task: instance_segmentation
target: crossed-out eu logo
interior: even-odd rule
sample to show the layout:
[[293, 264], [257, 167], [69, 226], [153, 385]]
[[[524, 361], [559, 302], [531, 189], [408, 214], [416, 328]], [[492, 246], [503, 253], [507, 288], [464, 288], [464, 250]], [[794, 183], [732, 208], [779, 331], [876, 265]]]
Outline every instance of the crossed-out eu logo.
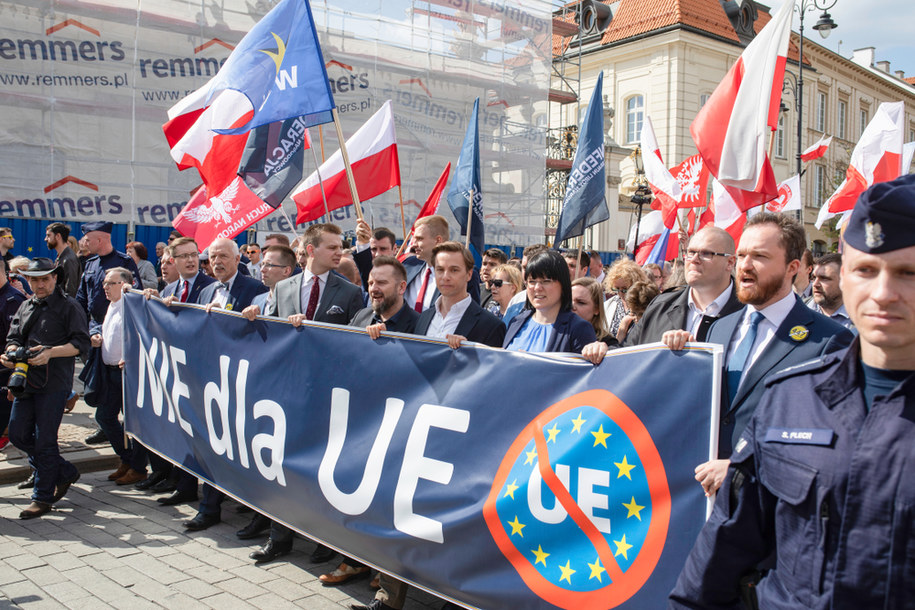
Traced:
[[670, 520], [670, 494], [661, 458], [645, 426], [621, 400], [607, 390], [588, 390], [565, 399], [541, 412], [518, 436], [502, 461], [484, 508], [484, 516], [494, 540], [527, 585], [540, 598], [559, 607], [578, 610], [614, 608], [627, 600], [645, 584], [660, 559]]

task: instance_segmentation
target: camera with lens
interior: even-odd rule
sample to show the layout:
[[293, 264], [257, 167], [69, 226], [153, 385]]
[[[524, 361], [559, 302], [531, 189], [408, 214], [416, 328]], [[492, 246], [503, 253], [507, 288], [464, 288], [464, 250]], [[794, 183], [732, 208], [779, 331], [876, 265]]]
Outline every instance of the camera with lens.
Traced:
[[10, 361], [14, 363], [14, 370], [9, 379], [7, 387], [14, 397], [19, 397], [25, 392], [27, 375], [29, 367], [28, 360], [36, 355], [25, 346], [21, 346], [7, 352], [6, 356]]

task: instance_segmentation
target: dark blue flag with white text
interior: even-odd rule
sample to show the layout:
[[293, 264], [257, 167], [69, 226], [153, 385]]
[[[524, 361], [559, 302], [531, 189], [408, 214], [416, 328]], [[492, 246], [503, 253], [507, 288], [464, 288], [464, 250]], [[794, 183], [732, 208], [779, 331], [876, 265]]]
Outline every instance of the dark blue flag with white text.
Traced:
[[582, 124], [554, 241], [557, 248], [563, 240], [583, 235], [586, 228], [608, 219], [609, 212], [606, 200], [606, 177], [604, 157], [604, 136], [602, 90], [602, 71], [599, 76]]
[[470, 223], [470, 244], [475, 251], [475, 257], [479, 258], [484, 251], [485, 231], [482, 207], [481, 178], [478, 120], [479, 98], [476, 98], [454, 174], [447, 196], [448, 203], [461, 229], [461, 236], [467, 236], [468, 210], [472, 194], [473, 202], [472, 206], [473, 214]]
[[295, 117], [284, 121], [271, 123], [258, 127], [250, 132], [242, 157], [238, 173], [247, 185], [256, 195], [274, 208], [278, 208], [289, 193], [302, 181], [305, 150], [310, 148], [311, 144], [307, 129], [307, 124], [303, 117]]
[[210, 84], [210, 98], [225, 89], [238, 90], [247, 97], [254, 111], [252, 120], [239, 128], [216, 130], [224, 134], [240, 134], [262, 125], [299, 116], [309, 126], [330, 122], [335, 105], [327, 77], [325, 65], [308, 0], [281, 0], [265, 17], [255, 24], [233, 51]]
[[612, 351], [599, 367], [573, 357], [520, 353], [468, 344], [454, 350], [440, 340], [387, 333], [374, 342], [363, 329], [308, 322], [296, 329], [285, 320], [261, 318], [250, 322], [236, 313], [177, 303], [169, 307], [136, 291], [124, 296], [124, 386], [125, 430], [144, 445], [239, 500], [303, 534], [442, 597], [480, 608], [600, 610], [662, 607], [705, 520], [708, 503], [694, 477], [693, 467], [708, 460], [718, 416], [716, 372], [720, 367], [722, 347], [697, 345], [676, 353], [659, 344]]

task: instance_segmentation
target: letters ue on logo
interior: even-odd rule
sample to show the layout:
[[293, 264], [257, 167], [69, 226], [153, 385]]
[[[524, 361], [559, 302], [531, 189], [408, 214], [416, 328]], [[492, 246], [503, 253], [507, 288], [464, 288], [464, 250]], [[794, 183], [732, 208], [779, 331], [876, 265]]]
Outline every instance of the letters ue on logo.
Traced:
[[557, 607], [577, 610], [614, 608], [633, 596], [647, 581], [661, 556], [669, 525], [671, 505], [670, 494], [662, 460], [645, 426], [621, 400], [607, 390], [588, 390], [565, 399], [541, 412], [517, 437], [501, 464], [482, 512], [496, 544], [534, 594]]

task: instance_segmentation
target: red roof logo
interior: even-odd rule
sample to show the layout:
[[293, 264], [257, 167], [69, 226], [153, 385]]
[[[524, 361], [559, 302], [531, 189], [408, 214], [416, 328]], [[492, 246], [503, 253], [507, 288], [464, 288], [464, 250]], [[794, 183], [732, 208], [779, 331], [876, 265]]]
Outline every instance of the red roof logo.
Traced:
[[195, 54], [200, 52], [214, 45], [219, 45], [224, 47], [230, 51], [233, 51], [235, 47], [217, 38], [213, 38], [199, 46], [195, 47], [194, 52]]
[[80, 185], [97, 192], [99, 189], [97, 185], [69, 175], [49, 185], [44, 188], [44, 193], [48, 193], [70, 182]]
[[68, 19], [60, 23], [46, 29], [46, 35], [50, 35], [68, 26], [73, 26], [84, 30], [100, 38], [100, 33], [99, 31], [84, 24], [74, 19]]

